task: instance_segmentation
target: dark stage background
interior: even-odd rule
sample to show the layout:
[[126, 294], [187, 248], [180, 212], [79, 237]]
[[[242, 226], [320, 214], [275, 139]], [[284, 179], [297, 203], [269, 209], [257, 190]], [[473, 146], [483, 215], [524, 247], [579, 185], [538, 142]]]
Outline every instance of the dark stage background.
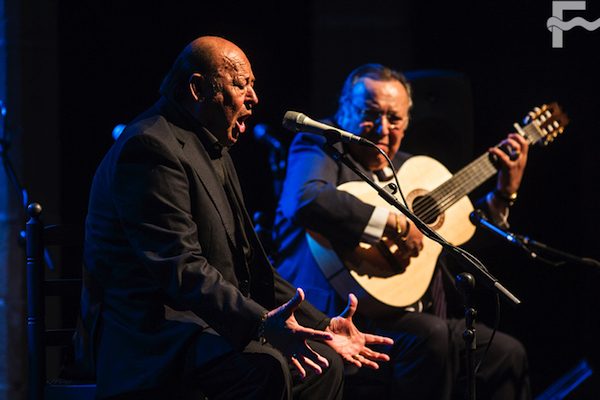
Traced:
[[[251, 136], [254, 124], [267, 123], [286, 145], [293, 136], [279, 126], [285, 110], [297, 110], [319, 119], [335, 109], [336, 96], [346, 74], [363, 62], [380, 62], [406, 71], [441, 70], [455, 73], [442, 89], [424, 82], [416, 96], [438, 110], [434, 117], [418, 102], [406, 149], [421, 153], [425, 147], [448, 166], [462, 165], [495, 144], [533, 107], [551, 101], [559, 102], [572, 120], [564, 135], [549, 147], [531, 149], [528, 169], [512, 215], [512, 230], [567, 252], [600, 259], [598, 239], [598, 105], [600, 33], [577, 28], [564, 33], [564, 49], [553, 49], [546, 21], [551, 15], [552, 2], [449, 2], [443, 5], [426, 2], [356, 1], [257, 2], [143, 1], [58, 1], [58, 120], [61, 157], [36, 147], [37, 166], [60, 163], [60, 217], [65, 221], [81, 221], [85, 215], [89, 185], [95, 168], [112, 142], [111, 131], [116, 124], [125, 123], [155, 101], [160, 81], [183, 46], [198, 35], [213, 34], [224, 36], [244, 48], [253, 65], [260, 102], [247, 133], [232, 150], [250, 211], [262, 211], [272, 216], [275, 201], [267, 148]], [[529, 352], [533, 390], [536, 395], [584, 358], [594, 365], [598, 357], [598, 273], [572, 263], [554, 267], [527, 258], [521, 251], [490, 237], [494, 245], [478, 254], [498, 279], [524, 302], [515, 309], [503, 303], [500, 328], [522, 340]], [[479, 318], [490, 323], [494, 319], [493, 297], [482, 289]], [[600, 7], [589, 0], [586, 11], [575, 13], [591, 21], [600, 17]], [[33, 198], [44, 200], [45, 192], [32, 185]], [[419, 138], [418, 126], [433, 132]], [[589, 379], [586, 394], [593, 390]]]

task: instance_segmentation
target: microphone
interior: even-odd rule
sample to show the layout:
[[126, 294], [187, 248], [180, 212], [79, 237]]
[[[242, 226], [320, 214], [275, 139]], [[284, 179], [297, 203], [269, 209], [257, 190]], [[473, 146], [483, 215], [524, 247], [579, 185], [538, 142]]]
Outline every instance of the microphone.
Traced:
[[505, 231], [501, 229], [495, 225], [491, 223], [486, 219], [481, 210], [476, 210], [470, 213], [469, 218], [472, 224], [478, 227], [482, 227], [491, 232], [503, 238], [511, 243], [520, 247], [524, 244], [513, 234]]
[[254, 126], [253, 132], [254, 138], [258, 141], [268, 146], [272, 150], [280, 153], [283, 149], [281, 142], [270, 133], [271, 129], [268, 125], [263, 123], [260, 123]]
[[359, 136], [334, 127], [314, 120], [301, 113], [293, 111], [287, 111], [284, 116], [282, 124], [285, 128], [295, 132], [303, 131], [322, 135], [328, 138], [333, 138], [342, 142], [355, 143], [372, 146], [376, 145], [368, 140]]

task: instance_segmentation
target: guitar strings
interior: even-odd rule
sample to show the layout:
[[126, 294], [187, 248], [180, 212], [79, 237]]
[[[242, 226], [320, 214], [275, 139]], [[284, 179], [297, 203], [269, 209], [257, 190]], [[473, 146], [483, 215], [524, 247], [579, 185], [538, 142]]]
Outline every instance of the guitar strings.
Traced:
[[[463, 183], [473, 179], [473, 168], [471, 166], [467, 166], [456, 174], [455, 177], [450, 179], [428, 194], [438, 204], [432, 204], [428, 202], [429, 207], [423, 209], [422, 207], [419, 211], [431, 217], [433, 212], [434, 213], [440, 209], [444, 210], [458, 198], [462, 197], [462, 193], [457, 195], [457, 189], [461, 189], [464, 185]], [[481, 160], [478, 160], [473, 164], [477, 163]]]
[[[425, 200], [413, 205], [413, 212], [421, 219], [425, 221], [433, 221], [442, 213], [496, 173], [497, 169], [491, 161], [489, 157], [489, 153], [485, 153], [477, 159], [459, 171], [452, 177], [425, 196]], [[532, 122], [522, 128], [525, 137], [530, 144], [534, 142], [531, 137], [541, 136]], [[534, 141], [538, 142], [541, 137]]]
[[415, 212], [416, 212], [430, 218], [437, 215], [438, 211], [443, 211], [464, 195], [463, 193], [457, 193], [457, 189], [463, 189], [462, 192], [464, 192], [465, 183], [477, 180], [478, 176], [475, 176], [481, 168], [472, 168], [480, 163], [482, 156], [471, 165], [466, 167], [455, 175], [455, 177], [450, 179], [428, 194], [428, 197], [434, 201], [427, 201], [416, 205]]
[[486, 153], [460, 171], [452, 178], [445, 182], [436, 189], [427, 194], [427, 199], [419, 203], [414, 206], [414, 212], [425, 220], [433, 220], [443, 212], [496, 172], [494, 165], [489, 161], [489, 157]]
[[[497, 167], [489, 160], [489, 153], [485, 153], [472, 163], [461, 170], [452, 178], [447, 181], [431, 192], [430, 195], [434, 201], [431, 207], [419, 211], [424, 213], [424, 217], [433, 220], [443, 212], [477, 187], [486, 180], [496, 173]], [[542, 137], [533, 123], [530, 123], [522, 128], [525, 137], [530, 144], [539, 141]], [[537, 140], [531, 140], [537, 136]], [[431, 205], [431, 201], [426, 203]]]
[[435, 220], [439, 215], [462, 198], [474, 188], [484, 181], [495, 172], [492, 169], [487, 176], [483, 176], [475, 171], [469, 170], [457, 179], [441, 188], [441, 190], [430, 193], [428, 201], [423, 201], [420, 205], [425, 206], [420, 208], [417, 213], [423, 213], [425, 219], [431, 221]]

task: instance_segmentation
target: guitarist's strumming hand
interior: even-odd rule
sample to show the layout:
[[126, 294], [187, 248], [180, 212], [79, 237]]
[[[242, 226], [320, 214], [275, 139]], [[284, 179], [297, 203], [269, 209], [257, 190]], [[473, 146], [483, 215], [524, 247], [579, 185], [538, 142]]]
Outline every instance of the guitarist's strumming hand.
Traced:
[[409, 265], [411, 257], [417, 257], [424, 247], [423, 238], [423, 234], [403, 215], [390, 212], [382, 239], [383, 243], [387, 246], [393, 256], [399, 262], [400, 266], [405, 267]]

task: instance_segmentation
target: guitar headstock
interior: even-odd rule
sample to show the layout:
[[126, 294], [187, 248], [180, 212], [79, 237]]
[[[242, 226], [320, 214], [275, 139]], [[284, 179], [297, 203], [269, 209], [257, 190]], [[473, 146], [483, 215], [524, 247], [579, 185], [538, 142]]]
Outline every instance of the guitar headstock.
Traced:
[[528, 139], [533, 144], [547, 145], [562, 133], [569, 122], [569, 118], [562, 110], [558, 103], [554, 102], [549, 104], [545, 104], [540, 107], [536, 107], [524, 118], [523, 123], [526, 124], [523, 128], [516, 123], [514, 125], [518, 132]]

